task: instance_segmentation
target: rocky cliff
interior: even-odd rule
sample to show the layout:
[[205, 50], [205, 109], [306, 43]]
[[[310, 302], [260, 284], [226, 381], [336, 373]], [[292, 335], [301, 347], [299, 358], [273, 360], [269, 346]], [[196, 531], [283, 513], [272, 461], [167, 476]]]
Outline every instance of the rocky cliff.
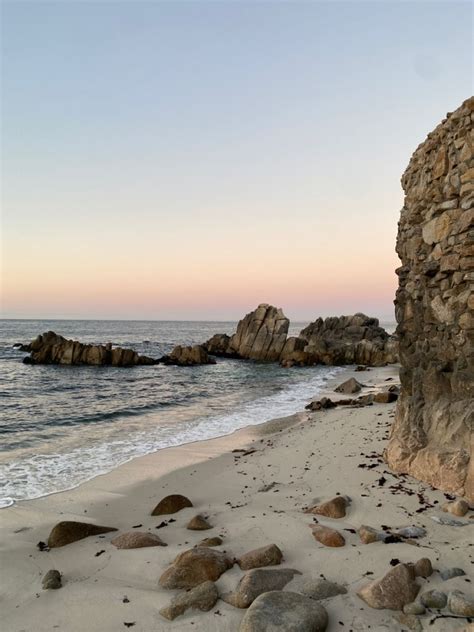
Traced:
[[397, 249], [402, 265], [397, 271], [399, 282], [395, 303], [400, 351], [402, 390], [386, 456], [389, 465], [398, 472], [406, 472], [439, 488], [474, 499], [474, 208], [474, 97], [464, 102], [460, 108], [447, 116], [415, 151], [402, 178], [405, 197], [399, 224]]

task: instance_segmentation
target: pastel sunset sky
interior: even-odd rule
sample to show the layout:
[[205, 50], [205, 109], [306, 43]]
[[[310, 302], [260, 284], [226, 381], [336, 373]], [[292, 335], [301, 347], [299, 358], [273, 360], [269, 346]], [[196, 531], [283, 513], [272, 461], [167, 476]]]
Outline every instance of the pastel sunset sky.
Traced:
[[260, 302], [276, 304], [293, 320], [361, 311], [387, 319], [392, 316], [398, 259], [394, 251], [398, 217], [403, 198], [399, 179], [414, 149], [440, 120], [472, 93], [472, 6], [470, 2], [229, 2], [69, 2], [2, 2], [2, 40], [2, 313], [4, 317], [41, 318], [236, 319]]

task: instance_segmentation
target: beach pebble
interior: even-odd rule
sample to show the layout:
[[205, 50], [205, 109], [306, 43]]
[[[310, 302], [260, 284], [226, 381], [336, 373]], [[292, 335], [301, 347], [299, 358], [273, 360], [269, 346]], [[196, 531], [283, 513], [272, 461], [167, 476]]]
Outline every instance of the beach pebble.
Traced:
[[244, 554], [237, 559], [237, 563], [242, 570], [247, 570], [267, 566], [279, 565], [283, 558], [282, 552], [276, 544], [272, 544], [252, 550]]
[[403, 611], [405, 614], [412, 615], [421, 615], [425, 613], [426, 611], [425, 607], [422, 603], [413, 601], [415, 602], [407, 604], [403, 607]]
[[221, 596], [224, 601], [238, 608], [247, 608], [260, 595], [266, 592], [280, 590], [290, 582], [296, 574], [300, 574], [299, 571], [292, 569], [266, 569], [258, 568], [247, 571], [241, 579], [234, 591]]
[[167, 544], [160, 539], [157, 535], [148, 532], [130, 531], [131, 532], [126, 532], [117, 536], [111, 540], [111, 544], [120, 549], [132, 549], [149, 547], [160, 546], [167, 546]]
[[398, 398], [398, 394], [397, 392], [389, 391], [383, 391], [375, 394], [374, 398], [374, 402], [377, 403], [382, 403], [386, 404], [391, 403], [397, 400]]
[[187, 525], [186, 528], [190, 530], [207, 530], [213, 528], [211, 524], [207, 520], [204, 516], [198, 514], [191, 519]]
[[435, 609], [442, 609], [446, 606], [447, 602], [447, 595], [443, 592], [436, 590], [431, 590], [421, 594], [420, 599], [421, 602], [425, 607]]
[[[300, 583], [300, 578], [296, 578], [292, 584], [291, 589], [300, 593], [314, 600], [319, 600], [328, 599], [343, 594], [347, 594], [347, 588], [339, 584], [323, 579], [311, 579], [301, 578], [302, 580]], [[300, 584], [301, 588], [297, 588]]]
[[337, 530], [327, 527], [320, 525], [310, 525], [312, 530], [313, 536], [316, 540], [325, 546], [330, 547], [341, 547], [345, 545], [345, 540], [343, 536]]
[[430, 559], [426, 558], [420, 558], [414, 565], [415, 576], [426, 578], [432, 575], [433, 569]]
[[309, 513], [337, 519], [342, 518], [346, 516], [346, 508], [349, 503], [346, 497], [342, 496], [336, 496], [330, 500], [310, 508], [305, 513]]
[[208, 580], [215, 581], [227, 570], [233, 566], [233, 563], [226, 554], [208, 547], [195, 547], [195, 548], [185, 551], [176, 557], [173, 563], [161, 576], [159, 580], [159, 585], [164, 588], [168, 589], [179, 588], [189, 589]]
[[449, 594], [448, 601], [448, 607], [451, 612], [456, 615], [464, 617], [474, 617], [474, 599], [471, 597], [466, 595], [460, 591], [453, 591]]
[[184, 508], [193, 506], [192, 502], [186, 497], [182, 495], [178, 494], [173, 494], [165, 497], [158, 503], [150, 515], [154, 516], [168, 514], [172, 514], [177, 512]]
[[467, 575], [463, 569], [457, 567], [453, 567], [451, 568], [445, 569], [441, 571], [440, 570], [440, 575], [443, 581], [446, 581], [455, 577]]
[[413, 567], [406, 564], [399, 564], [394, 567], [383, 577], [368, 584], [358, 591], [358, 596], [366, 602], [371, 608], [382, 609], [402, 610], [405, 605], [414, 601], [419, 591], [419, 587], [415, 581], [415, 575]]
[[411, 526], [413, 527], [408, 527], [397, 529], [394, 533], [399, 536], [403, 538], [407, 538], [414, 539], [426, 536], [426, 529], [419, 527], [415, 527]]
[[219, 536], [215, 536], [215, 537], [206, 538], [200, 541], [196, 546], [199, 547], [212, 547], [221, 545], [223, 543], [223, 539]]
[[339, 393], [350, 394], [356, 393], [361, 391], [363, 385], [354, 378], [353, 377], [338, 385], [334, 390]]
[[324, 632], [328, 624], [328, 616], [325, 608], [313, 600], [297, 593], [277, 591], [271, 591], [261, 595], [254, 601], [245, 614], [238, 632], [267, 632], [271, 630], [285, 632]]
[[463, 499], [458, 499], [452, 502], [447, 503], [442, 506], [442, 510], [450, 513], [459, 517], [465, 516], [469, 510], [469, 504]]
[[208, 611], [214, 607], [218, 599], [218, 592], [215, 584], [211, 581], [205, 581], [188, 591], [180, 594], [173, 598], [169, 605], [163, 608], [159, 611], [162, 616], [169, 620], [173, 620], [190, 608], [197, 609], [203, 611]]
[[61, 573], [57, 570], [51, 568], [44, 576], [42, 580], [42, 586], [44, 590], [53, 589], [58, 589], [62, 587]]
[[115, 528], [87, 523], [72, 521], [62, 521], [53, 527], [48, 539], [48, 546], [51, 548], [58, 548], [93, 535], [97, 535], [115, 531], [118, 530]]
[[444, 516], [430, 516], [431, 519], [436, 522], [442, 525], [458, 527], [462, 527], [467, 525], [469, 523], [465, 522], [462, 522], [458, 520]]
[[379, 533], [376, 529], [366, 525], [361, 525], [358, 530], [358, 534], [361, 542], [365, 544], [369, 544], [377, 541], [381, 539]]

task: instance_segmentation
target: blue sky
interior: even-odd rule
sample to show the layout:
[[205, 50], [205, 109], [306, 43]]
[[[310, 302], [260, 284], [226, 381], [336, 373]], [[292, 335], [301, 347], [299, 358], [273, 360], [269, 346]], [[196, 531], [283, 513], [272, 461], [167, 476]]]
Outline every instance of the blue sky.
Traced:
[[403, 198], [399, 180], [412, 152], [444, 115], [472, 94], [472, 4], [463, 2], [4, 2], [2, 6], [3, 302], [4, 315], [21, 317], [234, 318], [259, 301], [280, 304], [295, 318], [362, 310], [385, 316], [391, 314], [397, 261], [394, 251], [396, 225]]

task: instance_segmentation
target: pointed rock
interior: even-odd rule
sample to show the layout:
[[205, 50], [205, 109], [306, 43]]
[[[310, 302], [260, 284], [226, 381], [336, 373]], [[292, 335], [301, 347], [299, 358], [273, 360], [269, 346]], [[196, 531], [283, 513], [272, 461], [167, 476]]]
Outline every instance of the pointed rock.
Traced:
[[336, 496], [330, 500], [315, 506], [306, 511], [308, 513], [315, 514], [337, 519], [345, 517], [346, 513], [346, 509], [348, 502], [346, 498], [342, 496]]
[[238, 608], [247, 608], [261, 594], [271, 591], [280, 590], [293, 579], [296, 574], [300, 574], [299, 571], [292, 569], [266, 569], [258, 568], [247, 571], [241, 579], [233, 592], [225, 594], [221, 598], [226, 602]]
[[371, 608], [381, 609], [402, 610], [405, 605], [414, 601], [419, 591], [419, 587], [415, 581], [415, 573], [413, 568], [405, 564], [399, 564], [394, 567], [382, 578], [371, 582], [358, 591], [358, 596], [366, 602]]
[[191, 519], [187, 525], [186, 529], [193, 530], [208, 530], [213, 528], [206, 519], [202, 515], [198, 514]]
[[49, 548], [58, 548], [93, 535], [97, 535], [115, 531], [118, 529], [111, 527], [103, 526], [87, 523], [72, 521], [62, 521], [53, 527], [48, 539], [48, 544]]
[[313, 533], [313, 537], [319, 542], [325, 546], [330, 547], [341, 547], [345, 545], [345, 538], [336, 530], [325, 526], [319, 525], [310, 525]]
[[216, 603], [218, 598], [218, 592], [215, 584], [211, 581], [205, 581], [188, 591], [180, 594], [173, 598], [170, 604], [159, 611], [162, 616], [169, 620], [173, 620], [190, 608], [204, 611], [208, 611], [212, 609]]

